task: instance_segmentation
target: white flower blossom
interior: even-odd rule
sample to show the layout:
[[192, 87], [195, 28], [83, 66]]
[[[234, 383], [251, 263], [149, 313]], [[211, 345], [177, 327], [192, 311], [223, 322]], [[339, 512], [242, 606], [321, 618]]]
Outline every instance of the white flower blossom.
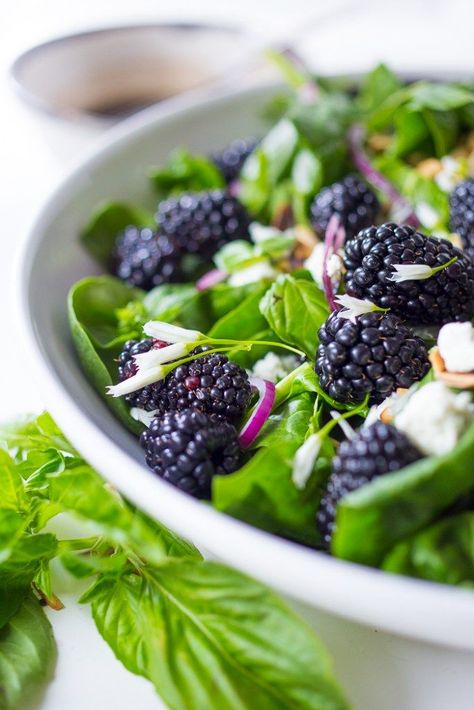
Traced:
[[148, 321], [144, 327], [144, 333], [149, 336], [171, 344], [176, 343], [189, 343], [198, 341], [204, 337], [199, 331], [186, 329], [161, 321]]
[[281, 235], [285, 233], [275, 227], [263, 225], [257, 222], [252, 222], [249, 226], [249, 232], [251, 239], [254, 244], [259, 244], [269, 239], [281, 236]]
[[275, 383], [282, 379], [291, 372], [298, 366], [299, 362], [298, 358], [294, 355], [278, 355], [271, 351], [255, 363], [252, 369], [252, 374], [257, 377]]
[[148, 411], [144, 409], [136, 407], [130, 408], [130, 414], [133, 419], [143, 424], [148, 428], [153, 420], [158, 414], [159, 410]]
[[345, 294], [336, 296], [335, 301], [344, 308], [338, 312], [338, 316], [349, 320], [354, 323], [356, 323], [356, 317], [374, 311], [386, 311], [368, 300], [359, 299]]
[[425, 202], [421, 202], [416, 206], [415, 211], [416, 215], [421, 223], [428, 229], [433, 228], [440, 221], [440, 217], [438, 213], [434, 210], [432, 206]]
[[[310, 273], [315, 282], [323, 289], [324, 254], [325, 252], [325, 244], [319, 241], [314, 247], [309, 257], [305, 260], [303, 265]], [[343, 263], [342, 262], [342, 250], [330, 255], [327, 261], [327, 269], [330, 279], [336, 286], [340, 281], [342, 274]]]
[[458, 373], [474, 372], [474, 328], [470, 322], [452, 322], [444, 325], [439, 331], [437, 343], [440, 354], [444, 362], [447, 371]]
[[178, 342], [162, 348], [151, 348], [148, 352], [140, 353], [134, 356], [134, 361], [139, 371], [146, 371], [159, 365], [171, 362], [180, 358], [187, 354], [189, 352], [189, 348], [186, 343]]
[[273, 268], [271, 264], [267, 261], [259, 261], [231, 274], [228, 280], [229, 285], [234, 286], [241, 286], [257, 282], [263, 279], [274, 279], [280, 274], [277, 270]]
[[160, 366], [156, 366], [137, 373], [131, 377], [115, 385], [108, 386], [106, 392], [113, 397], [119, 397], [136, 391], [147, 385], [152, 384], [161, 380], [166, 376], [166, 370]]
[[293, 463], [292, 480], [296, 488], [300, 490], [304, 489], [310, 476], [317, 458], [322, 444], [322, 440], [317, 433], [309, 436], [298, 449], [294, 457]]
[[423, 280], [429, 278], [433, 275], [433, 270], [430, 266], [423, 264], [394, 264], [393, 267], [395, 271], [387, 278], [396, 283], [400, 283], [405, 281], [418, 280]]

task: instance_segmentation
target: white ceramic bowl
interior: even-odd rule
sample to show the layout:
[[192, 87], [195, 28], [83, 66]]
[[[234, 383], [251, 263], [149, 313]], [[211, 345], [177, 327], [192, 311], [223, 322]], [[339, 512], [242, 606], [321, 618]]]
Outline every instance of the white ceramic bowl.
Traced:
[[77, 279], [100, 271], [78, 244], [78, 232], [100, 200], [112, 198], [149, 203], [153, 199], [144, 173], [151, 162], [161, 162], [172, 147], [185, 144], [192, 150], [206, 151], [224, 144], [233, 137], [260, 133], [259, 112], [274, 90], [270, 87], [189, 103], [186, 98], [147, 111], [122, 124], [102, 147], [82, 163], [53, 195], [36, 222], [23, 251], [18, 278], [19, 313], [26, 344], [47, 406], [76, 446], [91, 463], [124, 494], [151, 515], [222, 560], [253, 575], [296, 600], [330, 612], [390, 632], [461, 649], [474, 650], [474, 595], [467, 591], [396, 576], [334, 559], [258, 530], [222, 514], [159, 480], [144, 466], [137, 442], [126, 432], [92, 388], [78, 364], [68, 331], [66, 303], [67, 290]]

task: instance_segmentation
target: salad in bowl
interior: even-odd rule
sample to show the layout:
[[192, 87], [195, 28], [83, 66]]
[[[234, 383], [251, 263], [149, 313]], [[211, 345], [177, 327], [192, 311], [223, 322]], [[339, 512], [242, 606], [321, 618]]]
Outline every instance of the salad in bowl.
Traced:
[[144, 464], [171, 486], [253, 526], [336, 557], [427, 580], [470, 587], [474, 585], [474, 405], [474, 329], [474, 87], [465, 83], [402, 82], [386, 66], [378, 66], [355, 87], [352, 81], [315, 78], [283, 64], [294, 91], [276, 98], [267, 108], [268, 132], [254, 137], [242, 137], [206, 156], [176, 146], [165, 165], [150, 167], [149, 176], [156, 195], [156, 208], [114, 201], [99, 205], [80, 235], [84, 247], [102, 265], [104, 274], [81, 279], [70, 290], [68, 308], [71, 333], [84, 372], [125, 428], [140, 438]]

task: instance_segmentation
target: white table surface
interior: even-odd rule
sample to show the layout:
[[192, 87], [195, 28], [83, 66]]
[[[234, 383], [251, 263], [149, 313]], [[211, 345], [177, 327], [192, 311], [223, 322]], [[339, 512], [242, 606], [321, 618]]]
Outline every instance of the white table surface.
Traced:
[[[61, 138], [55, 147], [47, 141], [38, 116], [25, 107], [14, 95], [6, 76], [7, 68], [16, 54], [31, 45], [60, 34], [112, 24], [135, 23], [157, 20], [196, 20], [237, 24], [261, 35], [271, 35], [293, 24], [306, 13], [321, 12], [321, 21], [310, 45], [314, 59], [322, 70], [359, 70], [383, 58], [405, 69], [468, 69], [474, 74], [472, 43], [474, 9], [471, 0], [399, 0], [395, 2], [335, 2], [331, 0], [244, 0], [233, 3], [216, 0], [175, 0], [166, 7], [154, 0], [101, 0], [82, 0], [79, 4], [59, 0], [16, 0], [3, 9], [0, 36], [0, 126], [2, 133], [0, 148], [0, 217], [1, 233], [0, 283], [6, 299], [0, 314], [2, 345], [0, 349], [0, 417], [4, 419], [25, 411], [40, 411], [42, 404], [34, 382], [29, 378], [28, 353], [23, 352], [15, 337], [15, 315], [10, 296], [16, 249], [25, 236], [35, 214], [51, 190], [83, 150], [85, 138], [57, 123], [56, 129]], [[162, 707], [149, 683], [125, 671], [99, 636], [89, 616], [88, 609], [75, 604], [76, 590], [66, 585], [57, 590], [67, 607], [63, 612], [50, 614], [59, 648], [59, 658], [55, 678], [42, 703], [43, 710], [127, 710], [131, 707], [140, 710]], [[338, 655], [335, 661], [343, 679], [354, 688], [353, 697], [361, 710], [381, 710], [392, 705], [383, 701], [383, 686], [372, 707], [362, 707], [363, 686], [372, 679], [353, 681], [354, 667], [350, 660], [347, 639], [358, 633], [367, 658], [374, 658], [373, 633], [322, 617], [320, 624], [325, 639]], [[424, 705], [413, 679], [405, 678], [404, 697], [411, 697], [410, 710], [443, 710], [442, 690], [429, 707]], [[376, 672], [384, 682], [396, 681], [379, 659]], [[397, 640], [391, 641], [388, 636], [386, 642], [396, 662]], [[444, 662], [436, 650], [431, 657], [434, 667]], [[431, 667], [428, 663], [423, 676], [427, 683]], [[456, 668], [461, 668], [464, 661], [460, 655]]]

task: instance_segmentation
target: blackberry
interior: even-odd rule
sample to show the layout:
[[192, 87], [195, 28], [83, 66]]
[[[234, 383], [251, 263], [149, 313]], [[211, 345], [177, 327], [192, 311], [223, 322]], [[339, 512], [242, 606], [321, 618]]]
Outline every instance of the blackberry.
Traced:
[[[392, 222], [362, 230], [356, 237], [346, 242], [344, 256], [346, 289], [349, 294], [361, 299], [367, 299], [384, 308], [390, 308], [392, 312], [407, 320], [420, 324], [441, 324], [449, 322], [470, 320], [474, 309], [474, 265], [469, 257], [446, 240], [424, 236], [409, 225], [398, 226]], [[409, 280], [397, 283], [391, 280], [395, 264], [420, 264], [436, 267], [446, 263], [456, 256], [458, 261], [425, 280]]]
[[248, 228], [250, 219], [244, 207], [236, 198], [221, 190], [199, 193], [187, 193], [175, 198], [170, 198], [160, 203], [156, 215], [160, 230], [177, 248], [182, 250], [186, 253], [195, 255], [206, 261], [210, 260], [217, 250], [226, 243], [235, 239], [248, 239]]
[[[250, 401], [251, 395], [251, 387], [247, 373], [235, 363], [231, 362], [224, 354], [212, 353], [181, 365], [167, 375], [165, 379], [125, 396], [126, 401], [131, 405], [150, 411], [156, 410], [160, 413], [195, 408], [208, 413], [218, 414], [230, 421], [236, 421], [242, 417]], [[149, 350], [153, 347], [163, 347], [161, 341], [146, 340], [138, 341], [128, 341], [119, 358], [119, 378], [121, 382], [137, 372], [132, 356]], [[196, 354], [202, 349], [198, 348], [193, 352]]]
[[355, 175], [348, 175], [342, 180], [322, 189], [315, 197], [310, 207], [310, 219], [313, 227], [320, 237], [323, 237], [331, 217], [336, 214], [339, 218], [346, 231], [346, 237], [350, 238], [356, 234], [362, 229], [374, 223], [379, 211], [379, 202], [371, 189]]
[[319, 345], [317, 350], [315, 370], [319, 377], [321, 386], [333, 399], [342, 402], [361, 402], [368, 393], [372, 402], [381, 402], [399, 387], [408, 388], [426, 374], [430, 367], [426, 346], [420, 338], [413, 335], [411, 330], [395, 315], [377, 312], [371, 312], [357, 317], [355, 324], [333, 312], [319, 331]]
[[321, 500], [317, 518], [317, 526], [323, 538], [325, 546], [329, 546], [334, 529], [337, 503], [346, 495], [384, 474], [397, 471], [420, 459], [421, 454], [405, 435], [394, 427], [379, 421], [369, 426], [361, 429], [351, 441], [346, 440], [341, 443], [338, 453], [332, 461], [332, 472], [325, 492]]
[[140, 228], [130, 225], [117, 239], [111, 262], [111, 270], [119, 278], [133, 286], [148, 290], [163, 283], [178, 282], [186, 280], [181, 265], [183, 255], [182, 250], [178, 249], [169, 237], [155, 232], [149, 228]]
[[259, 142], [255, 137], [243, 138], [232, 141], [226, 148], [221, 151], [214, 152], [211, 156], [212, 161], [220, 170], [227, 184], [238, 178], [241, 170], [246, 159], [253, 151]]
[[181, 490], [198, 498], [210, 499], [211, 494], [211, 482], [214, 475], [223, 475], [231, 473], [238, 468], [240, 459], [237, 430], [232, 425], [217, 415], [208, 414], [192, 409], [187, 409], [181, 412], [169, 412], [152, 420], [150, 427], [140, 436], [140, 444], [145, 451], [146, 463], [155, 473]]
[[[143, 353], [147, 352], [153, 348], [159, 348], [164, 347], [168, 344], [161, 341], [149, 338], [140, 341], [134, 340], [130, 340], [125, 343], [123, 351], [120, 354], [118, 360], [118, 369], [119, 381], [121, 382], [136, 374], [137, 367], [134, 361], [134, 356]], [[148, 411], [152, 411], [157, 409], [161, 411], [162, 399], [161, 391], [163, 388], [163, 381], [148, 385], [137, 391], [131, 393], [124, 396], [126, 402], [132, 407], [137, 407]]]
[[474, 178], [469, 178], [456, 185], [450, 196], [450, 230], [460, 235], [465, 248], [471, 256], [474, 255]]

